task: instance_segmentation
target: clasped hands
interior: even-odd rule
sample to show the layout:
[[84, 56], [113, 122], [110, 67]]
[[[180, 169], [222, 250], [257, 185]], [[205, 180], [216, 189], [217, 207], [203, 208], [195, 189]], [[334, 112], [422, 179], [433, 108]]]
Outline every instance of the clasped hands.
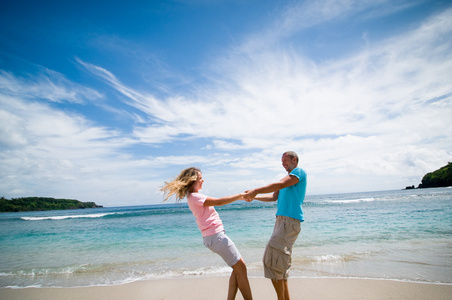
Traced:
[[257, 193], [252, 190], [248, 190], [243, 193], [241, 193], [241, 195], [243, 199], [244, 200], [248, 202], [250, 202], [256, 197]]

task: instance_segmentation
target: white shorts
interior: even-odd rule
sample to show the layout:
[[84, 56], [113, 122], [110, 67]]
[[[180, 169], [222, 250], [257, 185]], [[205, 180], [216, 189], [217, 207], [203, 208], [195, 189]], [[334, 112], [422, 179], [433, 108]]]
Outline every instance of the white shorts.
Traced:
[[235, 265], [241, 258], [241, 256], [238, 250], [232, 240], [226, 235], [224, 231], [215, 234], [210, 236], [203, 237], [203, 242], [205, 246], [213, 252], [221, 256], [226, 263], [231, 267]]

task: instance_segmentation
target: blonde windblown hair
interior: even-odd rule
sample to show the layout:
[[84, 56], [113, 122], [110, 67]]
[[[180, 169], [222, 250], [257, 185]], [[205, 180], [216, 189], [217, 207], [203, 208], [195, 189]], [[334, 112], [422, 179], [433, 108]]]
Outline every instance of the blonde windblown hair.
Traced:
[[169, 182], [165, 182], [163, 186], [159, 190], [163, 192], [165, 196], [163, 201], [167, 201], [171, 196], [176, 196], [176, 201], [180, 202], [184, 198], [189, 194], [191, 188], [196, 180], [197, 180], [198, 172], [202, 172], [197, 168], [191, 167], [181, 171], [181, 173], [173, 180]]

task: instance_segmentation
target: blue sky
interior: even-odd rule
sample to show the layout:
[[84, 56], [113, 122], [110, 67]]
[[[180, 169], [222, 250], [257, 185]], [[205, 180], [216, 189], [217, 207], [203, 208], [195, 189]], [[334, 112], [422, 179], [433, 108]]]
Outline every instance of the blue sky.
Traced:
[[169, 1], [9, 1], [0, 5], [0, 197], [44, 196], [92, 201], [105, 206], [117, 206], [161, 203], [162, 197], [158, 190], [165, 180], [170, 180], [186, 167], [197, 166], [203, 169], [204, 193], [219, 197], [270, 183], [285, 176], [280, 160], [283, 151], [294, 150], [300, 154], [300, 165], [308, 172], [308, 194], [321, 194], [396, 189], [419, 184], [423, 175], [452, 161], [452, 4], [448, 1], [338, 1], [228, 1], [183, 0]]

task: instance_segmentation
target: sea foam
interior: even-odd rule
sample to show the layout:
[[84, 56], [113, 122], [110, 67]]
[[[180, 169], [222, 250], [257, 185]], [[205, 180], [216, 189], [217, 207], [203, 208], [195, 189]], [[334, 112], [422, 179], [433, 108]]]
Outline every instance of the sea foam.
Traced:
[[31, 221], [51, 220], [61, 220], [65, 219], [84, 218], [100, 218], [109, 215], [117, 214], [115, 213], [101, 213], [99, 214], [93, 214], [77, 215], [73, 215], [55, 216], [35, 217], [21, 217], [22, 220]]

